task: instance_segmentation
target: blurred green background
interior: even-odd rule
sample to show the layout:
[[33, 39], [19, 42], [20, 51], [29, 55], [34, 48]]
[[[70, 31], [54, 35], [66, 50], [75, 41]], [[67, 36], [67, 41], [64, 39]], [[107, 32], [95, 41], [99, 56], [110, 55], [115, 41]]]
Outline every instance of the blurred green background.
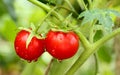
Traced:
[[[0, 0], [0, 75], [44, 75], [44, 73], [52, 57], [47, 53], [47, 52], [42, 55], [37, 62], [28, 63], [28, 62], [21, 59], [16, 55], [14, 48], [14, 41], [16, 34], [19, 30], [17, 28], [22, 26], [23, 27], [29, 27], [30, 23], [39, 24], [41, 20], [45, 17], [46, 14], [45, 11], [37, 7], [26, 0]], [[116, 65], [120, 65], [120, 63], [117, 64], [118, 60], [119, 62], [120, 60], [119, 60], [115, 58], [120, 57], [120, 55], [116, 53], [115, 49], [116, 49], [114, 45], [117, 44], [118, 46], [119, 42], [118, 40], [116, 43], [115, 39], [112, 39], [101, 47], [97, 54], [99, 62], [99, 74], [97, 75], [118, 75], [116, 72], [117, 70], [120, 71], [120, 67], [116, 69]], [[75, 56], [71, 58], [60, 63], [56, 60], [52, 63], [51, 69], [49, 73], [49, 75], [62, 75], [62, 74], [77, 58], [77, 57], [81, 51], [79, 51]], [[76, 75], [94, 75], [95, 69], [95, 63], [94, 58], [92, 55], [84, 64], [75, 74]], [[120, 10], [120, 1], [118, 0], [94, 0], [94, 7], [103, 8], [107, 4], [109, 4], [109, 8], [118, 10], [119, 12]], [[98, 35], [102, 32], [98, 32], [96, 35], [95, 39], [97, 39], [101, 37], [101, 35]], [[116, 24], [120, 24], [120, 20], [118, 19], [117, 23], [115, 19], [115, 22]], [[80, 49], [82, 50], [83, 48], [81, 47]], [[120, 38], [116, 39], [119, 40], [119, 39]]]
[[37, 61], [39, 62], [32, 63], [28, 63], [28, 62], [21, 59], [16, 55], [14, 48], [14, 41], [16, 34], [19, 30], [16, 28], [21, 27], [29, 27], [30, 23], [33, 22], [35, 24], [37, 24], [46, 14], [43, 10], [37, 7], [36, 7], [26, 0], [0, 0], [0, 75], [43, 75], [44, 72], [51, 58], [51, 56], [46, 53]]

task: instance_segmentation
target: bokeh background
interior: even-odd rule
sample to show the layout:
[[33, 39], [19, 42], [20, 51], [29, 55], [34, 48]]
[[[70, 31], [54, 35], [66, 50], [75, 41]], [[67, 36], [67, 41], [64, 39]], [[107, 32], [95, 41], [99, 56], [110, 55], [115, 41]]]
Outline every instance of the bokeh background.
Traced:
[[[42, 19], [46, 16], [46, 12], [42, 9], [32, 4], [26, 0], [0, 0], [0, 75], [44, 75], [44, 71], [45, 72], [52, 57], [47, 53], [47, 52], [42, 55], [37, 62], [32, 62], [30, 63], [26, 61], [19, 58], [16, 54], [14, 48], [14, 40], [16, 35], [19, 30], [18, 31], [18, 27], [29, 27], [31, 23], [38, 24], [39, 24]], [[109, 41], [101, 47], [99, 51], [97, 53], [96, 51], [99, 62], [99, 71], [98, 75], [120, 75], [120, 34], [113, 39]], [[79, 51], [73, 58], [66, 60], [61, 63], [60, 64], [57, 60], [52, 64], [55, 66], [51, 66], [52, 69], [50, 70], [49, 75], [62, 75], [63, 72], [65, 68], [66, 67], [70, 66], [75, 60], [79, 54], [81, 52]], [[91, 56], [84, 64], [76, 73], [75, 75], [94, 75], [95, 67], [95, 63], [94, 56]], [[109, 5], [109, 7], [105, 7], [107, 8], [114, 9], [118, 11], [120, 11], [120, 0], [94, 0], [94, 5], [98, 8], [104, 8], [107, 3]], [[118, 16], [114, 21], [117, 26], [118, 28], [120, 24], [120, 19]], [[102, 32], [98, 32], [95, 38], [96, 39], [101, 37], [101, 35], [98, 35]], [[81, 46], [80, 50], [84, 49]]]

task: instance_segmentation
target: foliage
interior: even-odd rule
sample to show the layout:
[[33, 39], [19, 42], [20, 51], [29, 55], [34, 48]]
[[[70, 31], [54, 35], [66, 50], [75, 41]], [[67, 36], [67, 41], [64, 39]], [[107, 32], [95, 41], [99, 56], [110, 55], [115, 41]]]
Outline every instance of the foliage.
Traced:
[[[114, 37], [120, 33], [120, 32], [119, 28], [113, 29], [115, 26], [114, 22], [116, 21], [116, 17], [120, 17], [119, 9], [120, 5], [119, 6], [120, 1], [118, 0], [65, 0], [27, 0], [29, 1], [23, 0], [1, 0], [0, 3], [0, 56], [0, 67], [4, 68], [7, 72], [13, 63], [14, 64], [20, 69], [18, 69], [21, 75], [44, 75], [45, 72], [47, 72], [46, 75], [62, 75], [66, 72], [66, 75], [72, 75], [74, 72], [74, 75], [97, 75], [98, 73], [101, 75], [115, 75], [114, 71], [112, 70], [116, 67], [115, 66], [111, 66], [115, 64], [115, 55], [113, 52], [113, 44], [114, 40], [109, 40], [113, 37]], [[33, 23], [38, 30], [37, 33], [41, 33], [43, 36], [43, 38], [45, 38], [47, 33], [50, 29], [57, 31], [59, 30], [64, 32], [71, 31], [71, 30], [77, 33], [77, 34], [80, 38], [80, 46], [79, 50], [76, 55], [69, 59], [68, 59], [61, 61], [56, 60], [58, 59], [53, 59], [52, 58], [47, 52], [42, 55], [37, 62], [35, 62], [29, 63], [23, 60], [19, 59], [14, 50], [14, 40], [16, 35], [19, 30], [18, 28], [21, 27], [30, 27], [31, 23]], [[95, 56], [92, 54], [96, 53], [97, 55]], [[47, 67], [48, 65], [48, 67], [47, 71], [45, 71]], [[97, 56], [97, 60], [95, 59]], [[50, 63], [51, 58], [52, 60]]]

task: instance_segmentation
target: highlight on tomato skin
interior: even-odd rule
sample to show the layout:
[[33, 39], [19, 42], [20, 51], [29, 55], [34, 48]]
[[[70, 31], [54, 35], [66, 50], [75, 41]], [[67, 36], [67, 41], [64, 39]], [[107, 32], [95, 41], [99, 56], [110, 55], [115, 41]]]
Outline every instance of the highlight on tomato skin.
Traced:
[[34, 36], [34, 38], [33, 36], [27, 48], [26, 47], [26, 42], [28, 38], [28, 37], [30, 34], [31, 33], [25, 30], [22, 30], [19, 32], [18, 33], [16, 36], [14, 43], [15, 50], [17, 55], [21, 58], [26, 60], [30, 62], [33, 61], [37, 61], [38, 58], [43, 54], [44, 50], [44, 43], [43, 45], [44, 41], [43, 43], [44, 39], [39, 39]]
[[47, 35], [45, 41], [46, 51], [52, 55], [53, 57], [58, 59], [59, 60], [67, 59], [75, 55], [78, 50], [79, 46], [79, 38], [75, 33], [71, 31], [66, 33], [64, 32], [58, 31], [54, 31], [50, 30]]

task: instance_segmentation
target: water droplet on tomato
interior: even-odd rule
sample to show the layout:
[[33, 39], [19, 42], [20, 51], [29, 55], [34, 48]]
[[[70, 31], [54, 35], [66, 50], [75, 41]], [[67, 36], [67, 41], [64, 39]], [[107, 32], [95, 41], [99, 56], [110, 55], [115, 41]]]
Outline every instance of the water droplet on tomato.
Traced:
[[25, 54], [25, 58], [28, 58], [28, 56], [29, 55]]
[[16, 47], [16, 50], [20, 49], [18, 48], [20, 47]]
[[53, 48], [52, 53], [54, 56], [55, 54], [55, 50]]

